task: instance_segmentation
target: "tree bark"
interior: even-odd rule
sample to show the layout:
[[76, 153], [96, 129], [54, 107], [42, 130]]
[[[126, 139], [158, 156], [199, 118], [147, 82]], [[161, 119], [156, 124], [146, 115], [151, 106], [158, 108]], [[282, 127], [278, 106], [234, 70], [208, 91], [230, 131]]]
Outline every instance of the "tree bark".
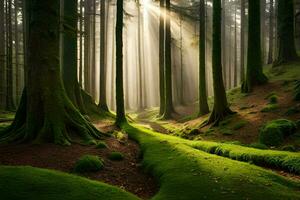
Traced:
[[273, 55], [274, 33], [274, 0], [270, 0], [270, 5], [269, 22], [269, 42], [268, 59], [268, 64], [274, 63], [273, 62]]
[[1, 132], [0, 143], [17, 142], [49, 142], [62, 145], [68, 145], [74, 142], [79, 142], [85, 144], [96, 144], [95, 139], [100, 139], [100, 132], [89, 122], [84, 118], [71, 102], [67, 96], [61, 78], [61, 72], [59, 60], [60, 22], [60, 0], [52, 0], [38, 1], [32, 0], [26, 2], [30, 4], [29, 12], [30, 18], [28, 41], [28, 64], [26, 88], [23, 92], [20, 105], [16, 114], [15, 119], [11, 126]]
[[126, 123], [125, 109], [124, 106], [124, 98], [123, 77], [123, 10], [123, 0], [117, 0], [117, 10], [116, 31], [116, 108], [117, 112], [116, 125], [121, 127], [122, 123]]
[[165, 0], [160, 0], [160, 13], [159, 32], [159, 78], [160, 98], [160, 106], [159, 115], [162, 116], [164, 112], [165, 108], [165, 73], [164, 75], [165, 69], [165, 16]]
[[279, 65], [297, 60], [298, 58], [296, 51], [295, 45], [294, 28], [294, 1], [292, 0], [278, 0], [278, 9], [277, 24], [278, 22], [277, 29], [278, 44], [277, 51], [278, 51], [276, 60], [275, 61], [273, 66], [275, 67]]
[[170, 0], [166, 0], [166, 30], [165, 35], [166, 33], [165, 44], [165, 108], [163, 118], [165, 119], [169, 119], [174, 111], [173, 102], [172, 82], [172, 64], [171, 45], [171, 19]]
[[100, 110], [107, 112], [109, 111], [107, 104], [106, 87], [106, 80], [107, 82], [106, 76], [107, 78], [106, 69], [106, 23], [106, 5], [105, 0], [101, 0], [101, 4], [100, 25], [100, 84], [100, 90], [99, 103], [98, 108], [99, 106]]
[[206, 22], [205, 24], [206, 16], [205, 2], [204, 0], [200, 0], [200, 11], [199, 9], [200, 15], [200, 29], [199, 33], [200, 38], [199, 39], [199, 66], [199, 111], [198, 115], [201, 116], [205, 115], [209, 113], [209, 109], [207, 100], [206, 79]]
[[5, 30], [4, 26], [5, 20], [4, 1], [2, 1], [4, 0], [0, 1], [0, 109], [3, 110], [6, 108], [6, 85], [5, 58]]
[[241, 84], [244, 81], [245, 77], [245, 27], [245, 0], [241, 0], [241, 25], [240, 29], [241, 33], [240, 38], [240, 76]]
[[214, 105], [213, 110], [207, 123], [207, 124], [211, 124], [216, 127], [219, 123], [221, 121], [227, 116], [234, 113], [230, 110], [228, 104], [222, 74], [222, 55], [221, 51], [222, 47], [221, 36], [221, 1], [219, 0], [213, 0], [213, 39], [212, 54], [213, 58], [212, 59], [212, 63], [214, 91]]
[[90, 37], [90, 16], [91, 8], [90, 4], [90, 0], [85, 0], [84, 3], [84, 89], [87, 93], [91, 93], [90, 72], [90, 65], [91, 57], [90, 59], [91, 53], [90, 49], [91, 51], [90, 42], [91, 44]]
[[252, 91], [254, 86], [263, 84], [267, 82], [267, 77], [263, 74], [262, 63], [261, 40], [261, 36], [260, 31], [261, 33], [260, 16], [260, 1], [258, 0], [253, 0], [249, 1], [249, 17], [248, 40], [247, 69], [246, 78], [242, 85], [242, 91], [243, 93], [247, 93]]

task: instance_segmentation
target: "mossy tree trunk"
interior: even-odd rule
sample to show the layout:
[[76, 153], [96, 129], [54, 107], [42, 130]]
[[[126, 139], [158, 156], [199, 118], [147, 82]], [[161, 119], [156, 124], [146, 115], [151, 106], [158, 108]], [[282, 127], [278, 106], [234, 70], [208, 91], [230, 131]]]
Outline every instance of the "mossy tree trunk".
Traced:
[[23, 92], [21, 102], [12, 125], [0, 133], [0, 142], [27, 142], [31, 141], [40, 142], [50, 142], [63, 145], [68, 145], [73, 142], [81, 142], [85, 144], [95, 143], [95, 139], [100, 138], [100, 132], [89, 122], [84, 118], [71, 102], [66, 93], [62, 83], [59, 61], [59, 40], [60, 36], [59, 32], [60, 20], [60, 0], [48, 0], [40, 1], [32, 0], [27, 2], [30, 6], [29, 10], [30, 19], [28, 41], [28, 60], [26, 88]]
[[171, 8], [170, 0], [166, 0], [166, 16], [165, 27], [166, 25], [165, 34], [165, 83], [165, 107], [163, 117], [164, 119], [168, 119], [172, 117], [172, 113], [174, 113], [173, 101], [172, 82], [172, 63], [171, 44], [172, 43], [171, 36]]
[[278, 0], [277, 21], [277, 39], [278, 37], [277, 45], [278, 43], [277, 52], [277, 56], [274, 62], [274, 66], [277, 66], [286, 63], [294, 61], [298, 59], [295, 46], [294, 27], [294, 1], [292, 0]]
[[200, 26], [199, 51], [200, 55], [199, 56], [199, 83], [199, 111], [198, 115], [201, 116], [209, 113], [209, 109], [207, 100], [206, 81], [206, 35], [206, 31], [205, 16], [206, 18], [205, 11], [206, 11], [205, 6], [205, 2], [204, 0], [200, 0], [200, 11], [199, 9], [200, 15]]
[[124, 19], [123, 12], [123, 0], [117, 0], [117, 10], [116, 31], [116, 108], [117, 112], [116, 125], [121, 126], [122, 123], [126, 122], [125, 110], [124, 105], [124, 99], [123, 78], [123, 17]]
[[106, 5], [105, 0], [101, 0], [101, 5], [100, 24], [100, 94], [98, 108], [99, 106], [100, 110], [107, 112], [109, 111], [107, 104], [106, 87], [106, 53]]
[[64, 85], [67, 94], [69, 98], [72, 102], [74, 106], [78, 108], [82, 114], [85, 114], [86, 112], [81, 93], [81, 89], [77, 79], [78, 75], [77, 66], [77, 24], [78, 20], [77, 5], [78, 5], [77, 0], [64, 0], [63, 25], [64, 28], [63, 33], [63, 63], [62, 70]]
[[164, 112], [165, 108], [165, 81], [164, 77], [165, 77], [164, 73], [165, 69], [165, 53], [164, 49], [165, 37], [165, 0], [160, 0], [160, 12], [159, 31], [159, 78], [160, 98], [160, 106], [159, 115], [162, 116]]
[[214, 105], [213, 110], [207, 123], [207, 124], [211, 124], [216, 127], [219, 123], [221, 121], [227, 116], [234, 113], [230, 110], [228, 104], [222, 74], [222, 58], [221, 53], [222, 49], [221, 40], [221, 1], [219, 0], [213, 0], [213, 35], [212, 58], [212, 63], [214, 91]]
[[261, 42], [260, 9], [260, 1], [258, 0], [253, 0], [249, 1], [249, 8], [248, 37], [247, 70], [245, 80], [242, 85], [242, 92], [245, 93], [251, 92], [254, 86], [263, 84], [267, 82], [268, 81], [267, 77], [263, 74], [262, 63], [262, 55]]

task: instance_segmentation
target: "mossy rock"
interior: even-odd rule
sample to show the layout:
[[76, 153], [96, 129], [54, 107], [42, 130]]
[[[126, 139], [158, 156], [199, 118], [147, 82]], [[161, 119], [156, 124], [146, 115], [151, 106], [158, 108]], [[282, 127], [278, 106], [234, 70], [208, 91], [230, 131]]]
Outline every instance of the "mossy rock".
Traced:
[[103, 149], [108, 148], [107, 144], [103, 141], [101, 141], [97, 143], [96, 148], [101, 149]]
[[269, 104], [265, 106], [261, 111], [261, 112], [266, 113], [267, 112], [271, 112], [275, 111], [279, 109], [279, 105], [277, 104]]
[[113, 161], [120, 161], [124, 160], [124, 155], [122, 153], [118, 152], [113, 152], [109, 154], [108, 158]]
[[259, 137], [260, 143], [264, 144], [268, 146], [278, 146], [282, 144], [285, 138], [292, 134], [296, 131], [297, 127], [295, 123], [289, 120], [283, 119], [279, 119], [277, 120], [271, 121], [266, 124], [259, 130], [260, 134]]
[[75, 173], [95, 172], [100, 171], [104, 166], [104, 161], [100, 158], [98, 156], [90, 155], [86, 155], [82, 157], [75, 163], [74, 170]]

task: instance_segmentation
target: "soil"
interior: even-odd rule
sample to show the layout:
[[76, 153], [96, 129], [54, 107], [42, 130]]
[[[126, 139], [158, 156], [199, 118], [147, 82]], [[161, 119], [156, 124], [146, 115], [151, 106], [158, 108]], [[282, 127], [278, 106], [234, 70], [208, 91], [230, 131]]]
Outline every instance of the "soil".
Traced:
[[[139, 145], [132, 140], [120, 141], [113, 137], [110, 137], [104, 140], [109, 147], [106, 149], [98, 149], [94, 146], [83, 146], [78, 144], [74, 144], [70, 146], [64, 147], [52, 144], [48, 144], [36, 145], [32, 144], [16, 145], [10, 145], [0, 146], [0, 165], [21, 166], [30, 166], [48, 169], [52, 169], [70, 173], [72, 172], [75, 163], [81, 156], [88, 155], [96, 155], [102, 158], [105, 164], [104, 169], [99, 172], [83, 174], [85, 177], [117, 186], [138, 196], [143, 199], [148, 199], [153, 196], [157, 191], [157, 186], [153, 177], [143, 171], [139, 157]], [[121, 152], [124, 156], [124, 161], [112, 161], [108, 159], [108, 155], [113, 151]], [[101, 130], [110, 131], [115, 128], [111, 125], [107, 125], [98, 123], [96, 126], [101, 128]]]

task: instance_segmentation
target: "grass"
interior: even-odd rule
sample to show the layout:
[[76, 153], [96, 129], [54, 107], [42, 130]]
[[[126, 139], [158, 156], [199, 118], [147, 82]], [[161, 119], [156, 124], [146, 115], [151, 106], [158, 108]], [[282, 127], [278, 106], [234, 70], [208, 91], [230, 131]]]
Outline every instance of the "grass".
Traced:
[[[239, 199], [265, 199], [265, 196], [272, 200], [281, 199], [300, 199], [300, 183], [288, 180], [272, 172], [250, 164], [233, 160], [204, 152], [203, 150], [213, 149], [222, 144], [197, 141], [190, 141], [171, 136], [160, 134], [143, 128], [124, 125], [123, 127], [130, 137], [138, 141], [141, 146], [143, 154], [143, 164], [146, 170], [150, 171], [158, 180], [161, 188], [152, 200], [181, 199], [181, 200], [204, 199], [228, 199], [232, 200]], [[291, 153], [259, 150], [227, 144], [223, 147], [230, 148], [238, 154], [238, 150], [243, 154], [248, 152], [248, 150], [254, 154], [266, 154], [274, 157], [277, 154], [281, 156], [286, 155], [283, 159], [290, 160], [286, 157], [292, 156], [299, 161], [299, 155]]]
[[0, 189], [1, 199], [10, 200], [86, 200], [97, 200], [101, 199], [110, 200], [137, 200], [138, 198], [118, 188], [102, 183], [89, 180], [85, 178], [60, 172], [50, 170], [40, 169], [29, 167], [8, 167], [0, 166]]
[[82, 157], [75, 163], [74, 170], [75, 173], [95, 172], [99, 171], [104, 167], [104, 163], [102, 159], [97, 156], [91, 155], [86, 155]]

